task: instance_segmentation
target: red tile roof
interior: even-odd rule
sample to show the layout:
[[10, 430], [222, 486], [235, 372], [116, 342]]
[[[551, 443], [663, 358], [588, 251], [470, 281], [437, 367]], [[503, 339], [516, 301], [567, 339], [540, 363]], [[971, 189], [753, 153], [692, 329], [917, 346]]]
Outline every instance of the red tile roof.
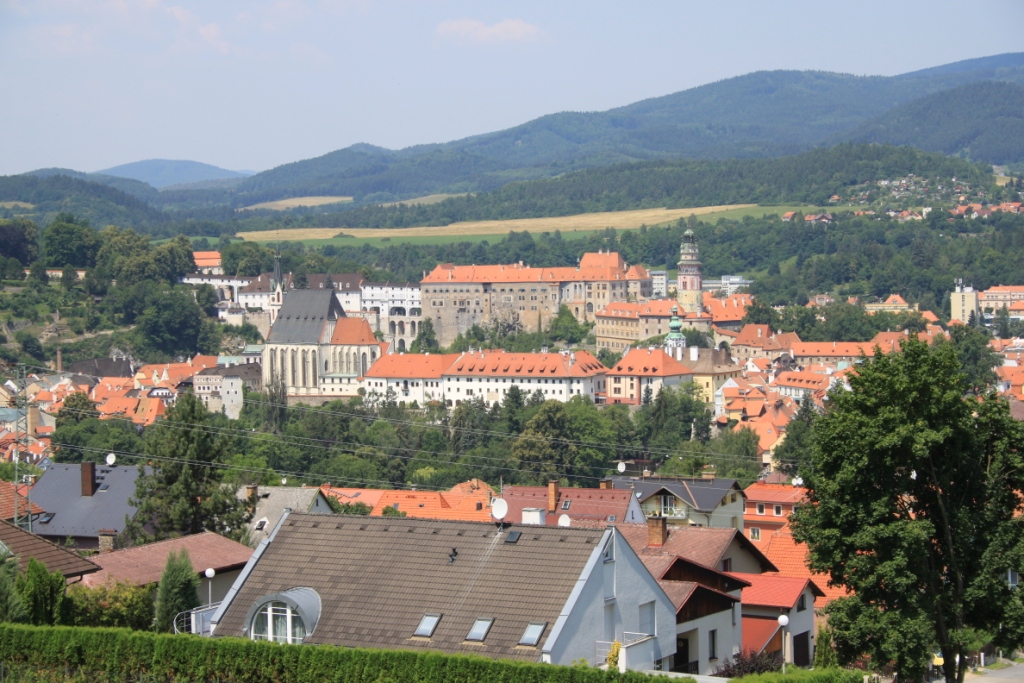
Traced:
[[609, 376], [666, 377], [673, 377], [694, 374], [692, 370], [676, 360], [661, 347], [656, 347], [652, 350], [648, 348], [635, 348], [630, 351], [605, 374]]
[[825, 574], [819, 574], [811, 572], [807, 565], [808, 551], [804, 544], [797, 543], [788, 529], [782, 529], [772, 534], [770, 541], [764, 549], [764, 553], [778, 569], [778, 574], [782, 576], [809, 578], [814, 582], [818, 589], [824, 593], [824, 597], [816, 597], [815, 607], [819, 608], [838, 598], [848, 595], [847, 589], [840, 587], [832, 587], [828, 585], [829, 577]]
[[370, 516], [382, 516], [383, 510], [389, 506], [405, 513], [407, 517], [444, 520], [475, 521], [486, 522], [492, 521], [490, 504], [491, 496], [486, 490], [476, 494], [466, 494], [432, 491], [384, 491]]
[[749, 294], [735, 294], [719, 299], [709, 292], [703, 292], [702, 302], [705, 309], [711, 316], [714, 323], [733, 322], [740, 322], [745, 315], [746, 309], [753, 301], [753, 296]]
[[186, 549], [196, 573], [201, 573], [211, 567], [219, 573], [239, 569], [246, 564], [252, 554], [252, 549], [242, 544], [211, 532], [205, 532], [96, 555], [90, 559], [102, 569], [86, 577], [84, 583], [91, 586], [100, 585], [109, 580], [124, 581], [139, 585], [158, 584], [170, 553]]
[[385, 353], [367, 371], [364, 376], [368, 378], [409, 379], [440, 379], [442, 375], [462, 354], [433, 354]]
[[[622, 523], [626, 518], [633, 493], [630, 489], [612, 489], [559, 487], [555, 512], [548, 511], [546, 517], [546, 526], [556, 526], [558, 517], [562, 514], [567, 514], [575, 526], [582, 526], [582, 522], [594, 522], [593, 526], [603, 527], [610, 523]], [[519, 524], [522, 520], [522, 511], [526, 508], [548, 508], [548, 488], [539, 486], [505, 486], [500, 496], [507, 502], [509, 511], [505, 519], [512, 523]], [[569, 509], [563, 509], [564, 504], [569, 501]]]
[[472, 353], [462, 354], [443, 374], [447, 376], [511, 376], [556, 378], [579, 377], [588, 377], [605, 374], [606, 368], [593, 355], [585, 351], [577, 351], [572, 354], [566, 353], [507, 353], [503, 351], [484, 350]]
[[197, 268], [210, 267], [217, 267], [221, 266], [221, 254], [217, 251], [193, 251], [193, 258], [197, 267]]
[[741, 620], [742, 628], [742, 648], [744, 653], [760, 653], [776, 634], [780, 628], [777, 619], [764, 617], [753, 617], [743, 616]]
[[790, 609], [796, 607], [800, 594], [809, 587], [815, 595], [825, 596], [823, 592], [807, 577], [790, 577], [772, 573], [764, 574], [732, 573], [734, 577], [747, 581], [751, 585], [743, 589], [742, 600], [745, 605]]
[[783, 484], [772, 484], [761, 482], [756, 482], [745, 489], [748, 502], [753, 503], [761, 502], [770, 503], [785, 503], [798, 504], [806, 498], [806, 488]]
[[[15, 505], [17, 505], [18, 516], [21, 517], [27, 515], [29, 511], [29, 500], [17, 490], [14, 484], [4, 481], [0, 481], [0, 520], [13, 520], [15, 511]], [[34, 503], [31, 503], [31, 509], [33, 514], [39, 514], [45, 512], [44, 510]]]
[[681, 557], [709, 568], [716, 568], [731, 544], [736, 541], [756, 559], [761, 562], [764, 571], [776, 571], [774, 564], [751, 542], [737, 529], [668, 525], [668, 537], [661, 548], [648, 547], [648, 525], [644, 524], [617, 524], [616, 528], [620, 531], [638, 555], [651, 554], [657, 555], [662, 554]]
[[337, 319], [330, 342], [336, 345], [362, 345], [377, 344], [378, 342], [367, 320], [363, 318], [348, 317]]
[[[632, 302], [610, 302], [594, 315], [599, 318], [612, 318], [617, 319], [626, 318], [635, 319], [651, 317], [656, 318], [671, 318], [673, 308], [679, 308], [678, 302], [672, 299], [656, 299], [644, 303]], [[677, 315], [682, 319], [689, 319], [706, 318], [708, 316], [677, 310]]]

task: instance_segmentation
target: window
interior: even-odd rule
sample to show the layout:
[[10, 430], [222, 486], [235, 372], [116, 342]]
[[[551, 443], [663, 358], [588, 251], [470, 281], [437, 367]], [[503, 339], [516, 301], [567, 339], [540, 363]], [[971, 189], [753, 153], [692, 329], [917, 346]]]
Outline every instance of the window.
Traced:
[[798, 599], [797, 606], [797, 611], [806, 611], [806, 594], [802, 592]]
[[1019, 583], [1019, 576], [1017, 571], [1010, 569], [1008, 572], [1008, 584], [1010, 588], [1016, 588]]
[[440, 614], [425, 614], [421, 620], [417, 628], [414, 633], [415, 636], [430, 638], [432, 635], [442, 615]]
[[717, 630], [709, 630], [708, 637], [708, 660], [717, 660]]
[[570, 508], [571, 500], [564, 500], [562, 504], [561, 509], [563, 510], [567, 510]]
[[782, 516], [782, 506], [777, 504], [774, 507], [774, 516]]
[[727, 558], [722, 561], [722, 572], [728, 572], [732, 571], [732, 567], [731, 558]]
[[760, 515], [764, 515], [765, 513], [765, 504], [763, 503], [757, 503], [756, 506], [756, 514]]
[[530, 622], [527, 627], [518, 644], [520, 645], [533, 647], [538, 645], [545, 629], [546, 623], [536, 622], [538, 623]]
[[281, 643], [300, 643], [305, 637], [306, 631], [302, 618], [284, 602], [271, 601], [261, 606], [252, 621], [251, 636], [252, 640], [266, 640]]
[[750, 530], [750, 539], [755, 541], [759, 541], [761, 537], [760, 529], [753, 526]]
[[489, 630], [494, 620], [486, 618], [478, 618], [475, 621], [465, 640], [482, 642], [486, 637]]

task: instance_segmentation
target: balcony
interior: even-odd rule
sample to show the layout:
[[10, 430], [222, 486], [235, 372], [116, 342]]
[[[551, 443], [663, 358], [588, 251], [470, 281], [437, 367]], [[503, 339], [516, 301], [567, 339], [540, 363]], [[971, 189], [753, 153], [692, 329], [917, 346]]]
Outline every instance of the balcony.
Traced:
[[173, 625], [175, 633], [189, 633], [208, 637], [212, 635], [211, 620], [221, 603], [217, 602], [201, 606], [189, 611], [179, 613], [174, 617]]

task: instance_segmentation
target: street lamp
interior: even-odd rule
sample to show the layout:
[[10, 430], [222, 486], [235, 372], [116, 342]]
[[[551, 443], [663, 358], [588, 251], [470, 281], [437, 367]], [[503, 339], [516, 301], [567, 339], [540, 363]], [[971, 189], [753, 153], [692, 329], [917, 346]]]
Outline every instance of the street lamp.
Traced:
[[205, 576], [208, 580], [208, 604], [212, 604], [212, 579], [215, 577], [216, 573], [215, 569], [211, 567], [206, 569], [204, 573]]
[[777, 620], [782, 630], [782, 673], [786, 674], [786, 632], [785, 630], [789, 623], [789, 617], [781, 613]]

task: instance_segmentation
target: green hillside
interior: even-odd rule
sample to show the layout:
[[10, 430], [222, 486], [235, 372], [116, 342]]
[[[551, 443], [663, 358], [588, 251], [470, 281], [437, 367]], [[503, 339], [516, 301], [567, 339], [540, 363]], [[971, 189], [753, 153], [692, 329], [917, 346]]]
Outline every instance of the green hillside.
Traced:
[[980, 82], [933, 94], [896, 108], [860, 126], [844, 137], [853, 141], [915, 146], [926, 150], [961, 155], [973, 160], [994, 164], [1010, 164], [1024, 161], [1024, 87], [1004, 82]]
[[135, 179], [146, 183], [156, 188], [206, 181], [242, 178], [252, 174], [223, 169], [212, 165], [194, 161], [181, 160], [151, 159], [121, 165], [98, 171], [99, 174]]

